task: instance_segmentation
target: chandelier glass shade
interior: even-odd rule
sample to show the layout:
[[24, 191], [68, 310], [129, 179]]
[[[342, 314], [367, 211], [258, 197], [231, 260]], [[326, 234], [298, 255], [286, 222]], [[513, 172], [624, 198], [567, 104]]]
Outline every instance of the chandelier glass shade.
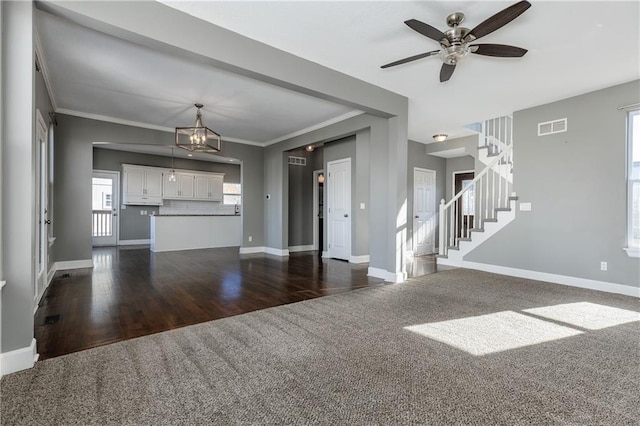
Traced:
[[195, 123], [190, 127], [176, 127], [175, 132], [175, 145], [180, 148], [184, 149], [191, 152], [201, 152], [205, 153], [220, 152], [221, 148], [221, 136], [217, 133], [205, 126], [202, 122], [202, 117], [201, 108], [203, 108], [203, 104], [195, 104], [197, 111]]

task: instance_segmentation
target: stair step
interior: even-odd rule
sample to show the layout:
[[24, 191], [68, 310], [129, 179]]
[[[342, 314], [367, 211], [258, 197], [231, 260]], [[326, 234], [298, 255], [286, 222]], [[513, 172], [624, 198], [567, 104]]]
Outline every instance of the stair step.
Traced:
[[449, 257], [446, 255], [436, 255], [436, 258], [441, 258], [446, 259]]
[[511, 196], [507, 198], [509, 199], [507, 200], [512, 201], [516, 201], [520, 198], [517, 196]]
[[492, 222], [498, 222], [498, 220], [493, 218], [488, 218], [490, 219], [485, 219], [484, 218], [483, 223]]
[[482, 228], [473, 228], [469, 230], [472, 232], [484, 232], [486, 231]]
[[473, 240], [470, 238], [466, 237], [464, 238], [458, 238], [458, 241], [466, 241], [470, 242]]
[[459, 247], [457, 246], [449, 246], [448, 249], [451, 250], [459, 250]]
[[498, 207], [500, 208], [495, 208], [495, 210], [496, 212], [501, 211], [511, 211], [511, 208], [505, 207], [507, 208], [503, 207]]

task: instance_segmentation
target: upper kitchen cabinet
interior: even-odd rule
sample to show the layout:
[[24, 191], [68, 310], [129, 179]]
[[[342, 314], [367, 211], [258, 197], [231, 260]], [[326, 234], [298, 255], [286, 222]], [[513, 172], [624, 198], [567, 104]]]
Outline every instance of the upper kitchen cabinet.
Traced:
[[223, 182], [224, 174], [206, 173], [208, 174], [195, 174], [195, 190], [194, 199], [208, 201], [222, 201], [223, 197]]
[[163, 196], [162, 192], [163, 186], [163, 176], [162, 169], [157, 168], [122, 164], [123, 176], [123, 204], [128, 205], [163, 205]]
[[183, 172], [174, 172], [175, 180], [170, 180], [170, 171], [165, 170], [163, 178], [163, 199], [194, 199], [194, 174]]

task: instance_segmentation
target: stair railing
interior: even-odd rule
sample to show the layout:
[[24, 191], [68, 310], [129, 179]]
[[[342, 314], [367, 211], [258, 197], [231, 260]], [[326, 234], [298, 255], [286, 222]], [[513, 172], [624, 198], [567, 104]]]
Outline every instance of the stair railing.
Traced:
[[512, 116], [504, 116], [484, 121], [482, 124], [481, 138], [479, 140], [479, 147], [486, 147], [489, 155], [495, 155], [499, 153], [507, 146], [512, 145]]
[[508, 208], [513, 185], [511, 177], [512, 169], [511, 160], [513, 145], [506, 145], [502, 150], [470, 183], [459, 192], [447, 203], [442, 198], [439, 211], [439, 255], [447, 256], [449, 249], [458, 249], [460, 240], [470, 240], [470, 234], [472, 230], [482, 230], [485, 222], [496, 221], [497, 211]]

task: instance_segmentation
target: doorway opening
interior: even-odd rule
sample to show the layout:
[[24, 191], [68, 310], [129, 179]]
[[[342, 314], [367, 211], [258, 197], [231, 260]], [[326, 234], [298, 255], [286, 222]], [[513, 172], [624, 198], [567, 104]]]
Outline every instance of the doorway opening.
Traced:
[[457, 194], [465, 188], [471, 186], [456, 203], [456, 225], [457, 231], [456, 233], [458, 238], [470, 238], [470, 231], [474, 228], [475, 208], [475, 185], [471, 185], [471, 184], [476, 174], [472, 171], [468, 172], [460, 172], [454, 173], [454, 195]]
[[313, 242], [314, 250], [318, 250], [321, 257], [324, 248], [324, 180], [325, 182], [324, 170], [316, 170], [313, 172], [314, 192], [313, 203], [314, 207], [313, 214], [313, 227], [314, 231], [313, 236]]
[[92, 240], [93, 246], [113, 246], [117, 245], [118, 237], [118, 219], [117, 210], [119, 203], [118, 191], [119, 187], [119, 172], [105, 171], [94, 171], [92, 177]]

